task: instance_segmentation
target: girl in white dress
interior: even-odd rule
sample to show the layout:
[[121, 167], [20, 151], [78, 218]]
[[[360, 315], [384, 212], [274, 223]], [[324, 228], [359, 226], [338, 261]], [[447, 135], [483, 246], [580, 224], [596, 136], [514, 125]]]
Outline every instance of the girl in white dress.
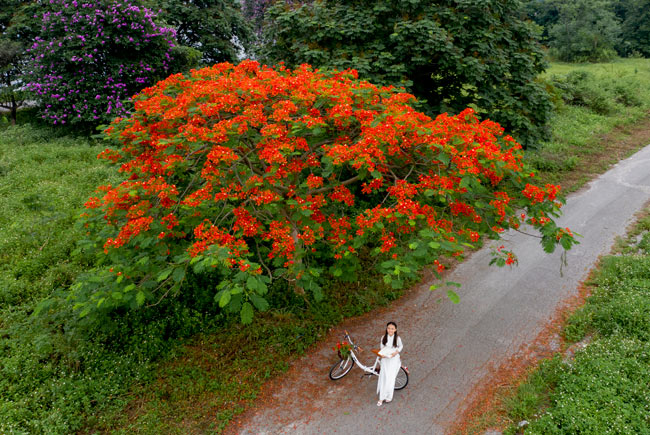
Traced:
[[396, 322], [389, 322], [386, 327], [386, 331], [380, 342], [380, 353], [386, 356], [382, 356], [380, 362], [380, 371], [377, 388], [377, 392], [379, 396], [377, 406], [381, 406], [384, 401], [388, 403], [392, 400], [396, 378], [401, 365], [400, 353], [403, 347], [401, 339], [397, 333]]

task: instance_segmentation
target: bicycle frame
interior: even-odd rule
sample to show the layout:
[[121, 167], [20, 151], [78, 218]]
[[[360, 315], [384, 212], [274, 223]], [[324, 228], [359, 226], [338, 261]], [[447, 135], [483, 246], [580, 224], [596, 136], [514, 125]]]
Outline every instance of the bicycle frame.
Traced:
[[354, 350], [359, 349], [359, 346], [354, 344], [350, 336], [346, 330], [345, 337], [352, 347], [350, 351], [350, 355], [355, 364], [364, 371], [368, 374], [378, 376], [379, 374], [376, 369], [381, 359], [377, 357], [372, 367], [367, 366], [361, 363], [354, 352]]

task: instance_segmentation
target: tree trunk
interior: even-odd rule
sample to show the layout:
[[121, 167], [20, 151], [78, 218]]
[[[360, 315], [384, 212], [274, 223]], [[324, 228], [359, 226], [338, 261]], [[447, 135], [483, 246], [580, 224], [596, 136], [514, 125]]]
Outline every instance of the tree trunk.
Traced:
[[11, 123], [12, 125], [16, 125], [17, 119], [17, 105], [14, 94], [12, 92], [11, 99], [11, 107], [10, 112]]
[[[292, 238], [294, 242], [296, 249], [296, 251], [301, 241], [298, 237], [298, 232], [296, 228], [292, 224]], [[298, 284], [297, 280], [293, 280], [293, 289], [295, 293], [305, 296], [305, 291], [303, 287]], [[296, 260], [300, 265], [302, 262], [302, 258]]]

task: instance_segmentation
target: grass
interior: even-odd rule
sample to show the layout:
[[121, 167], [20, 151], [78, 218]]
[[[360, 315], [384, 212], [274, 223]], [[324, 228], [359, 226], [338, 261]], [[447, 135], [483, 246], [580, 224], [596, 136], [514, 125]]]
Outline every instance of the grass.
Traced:
[[80, 234], [71, 227], [82, 204], [97, 184], [112, 178], [111, 171], [96, 162], [98, 147], [86, 141], [64, 136], [58, 137], [50, 130], [23, 126], [2, 130], [0, 137], [0, 230], [0, 433], [68, 433], [80, 427], [91, 409], [102, 408], [105, 398], [123, 392], [138, 375], [140, 368], [128, 354], [107, 356], [105, 350], [85, 341], [83, 334], [78, 334], [72, 329], [82, 327], [66, 318], [69, 313], [61, 312], [61, 319], [34, 320], [31, 316], [35, 303], [58, 288], [66, 287], [83, 268], [83, 264], [70, 260], [70, 254]]
[[[553, 63], [542, 77], [553, 85], [556, 108], [551, 120], [551, 139], [527, 153], [528, 160], [539, 172], [540, 177], [546, 182], [561, 184], [566, 192], [576, 190], [595, 175], [604, 172], [608, 166], [629, 155], [650, 141], [650, 59], [622, 59], [611, 63], [601, 64], [571, 64]], [[623, 139], [631, 134], [634, 126], [643, 122], [646, 132], [629, 144]]]

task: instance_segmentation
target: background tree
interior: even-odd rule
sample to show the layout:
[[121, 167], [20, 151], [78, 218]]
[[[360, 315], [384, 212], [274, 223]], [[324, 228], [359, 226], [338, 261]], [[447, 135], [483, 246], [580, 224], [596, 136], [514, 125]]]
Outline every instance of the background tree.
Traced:
[[162, 2], [151, 2], [152, 9], [161, 9], [158, 18], [175, 28], [178, 44], [199, 50], [202, 54], [201, 63], [206, 64], [212, 64], [226, 61], [234, 63], [249, 46], [252, 34], [251, 22], [243, 17], [241, 6], [237, 0], [166, 0]]
[[540, 26], [542, 30], [541, 36], [544, 41], [548, 41], [548, 29], [557, 23], [559, 12], [559, 4], [564, 0], [529, 0], [524, 3], [523, 8], [529, 19], [531, 20]]
[[0, 107], [9, 110], [11, 122], [15, 124], [17, 111], [22, 105], [27, 97], [27, 93], [24, 88], [25, 84], [22, 77], [27, 61], [25, 54], [25, 50], [31, 43], [36, 34], [36, 30], [40, 24], [33, 16], [37, 6], [35, 2], [19, 0], [1, 0], [0, 5]]
[[618, 52], [621, 56], [640, 55], [646, 57], [650, 57], [650, 0], [619, 0], [614, 3], [614, 9], [621, 22], [621, 39], [617, 47]]
[[[224, 64], [170, 77], [136, 97], [135, 111], [129, 118], [117, 119], [105, 132], [122, 149], [108, 149], [100, 156], [118, 165], [124, 177], [123, 183], [99, 187], [97, 196], [87, 201], [87, 214], [81, 222], [90, 236], [79, 244], [82, 251], [97, 258], [97, 266], [74, 285], [70, 296], [83, 315], [100, 310], [149, 305], [182, 291], [185, 280], [199, 275], [213, 277], [215, 300], [250, 323], [254, 306], [263, 311], [269, 305], [264, 296], [271, 282], [286, 280], [294, 290], [320, 300], [322, 279], [349, 278], [364, 270], [359, 257], [375, 257], [374, 264], [394, 288], [400, 288], [408, 278], [416, 278], [419, 266], [433, 262], [441, 271], [440, 256], [459, 256], [483, 234], [496, 239], [506, 228], [516, 228], [525, 221], [540, 229], [544, 249], [551, 253], [557, 244], [569, 249], [574, 242], [569, 229], [558, 228], [551, 219], [559, 213], [558, 186], [537, 187], [517, 143], [492, 121], [479, 122], [470, 108], [456, 116], [440, 115], [434, 120], [413, 109], [413, 96], [378, 87], [356, 79], [356, 72], [318, 72], [305, 65], [294, 71], [261, 67], [256, 62], [245, 61], [236, 66]], [[514, 254], [504, 251], [494, 260], [502, 265], [515, 262]]]
[[23, 46], [17, 42], [4, 39], [0, 39], [0, 107], [9, 110], [11, 123], [15, 125], [17, 116], [17, 110], [23, 103], [25, 99], [25, 93], [21, 92], [22, 84], [19, 80], [23, 62]]
[[30, 89], [42, 103], [44, 119], [54, 124], [74, 124], [87, 127], [110, 122], [114, 117], [128, 114], [127, 100], [140, 90], [167, 75], [173, 60], [172, 52], [175, 45], [175, 33], [173, 29], [160, 26], [155, 22], [156, 14], [136, 3], [100, 0], [79, 4], [75, 1], [54, 0], [40, 6], [41, 32], [28, 52], [34, 63], [28, 76]]
[[519, 0], [453, 0], [419, 1], [407, 0], [359, 1], [324, 0], [300, 4], [278, 0], [266, 13], [265, 45], [260, 53], [263, 60], [272, 63], [283, 61], [291, 67], [306, 62], [318, 67], [355, 68], [362, 77], [380, 84], [402, 86], [411, 91], [420, 99], [426, 100], [427, 113], [458, 112], [471, 105], [482, 115], [486, 114], [503, 125], [528, 147], [546, 135], [545, 127], [551, 110], [548, 94], [536, 78], [545, 66], [544, 56], [537, 41], [533, 25], [525, 20]]
[[266, 9], [271, 6], [274, 0], [243, 0], [242, 5], [242, 10], [244, 15], [251, 23], [255, 32], [259, 35], [262, 31], [264, 18], [266, 13]]
[[615, 48], [619, 42], [621, 31], [620, 23], [614, 12], [612, 2], [605, 0], [576, 0], [576, 1], [560, 3], [557, 22], [549, 29], [550, 45], [554, 54], [559, 60], [571, 62], [582, 61], [589, 61], [593, 62], [610, 60], [616, 55]]

